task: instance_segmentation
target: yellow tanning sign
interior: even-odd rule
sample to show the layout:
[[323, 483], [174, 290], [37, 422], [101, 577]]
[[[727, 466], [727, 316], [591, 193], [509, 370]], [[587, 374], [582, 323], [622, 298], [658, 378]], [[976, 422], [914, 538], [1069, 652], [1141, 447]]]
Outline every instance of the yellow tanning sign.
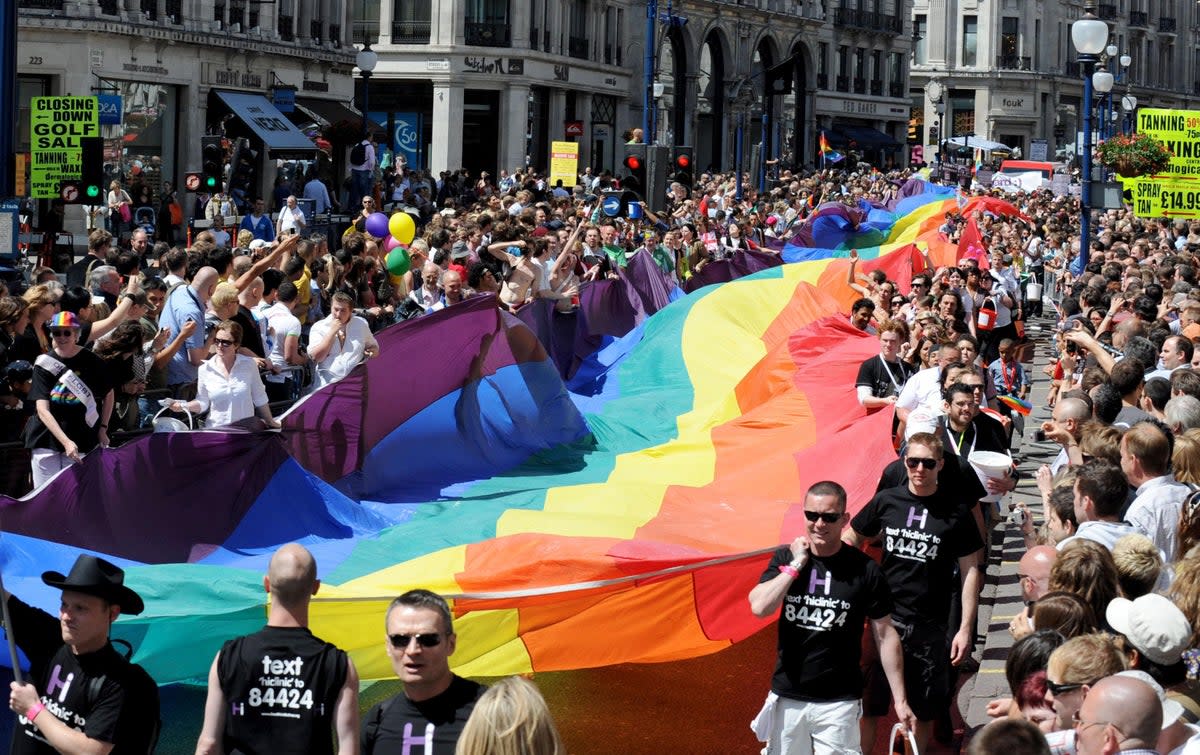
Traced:
[[1200, 111], [1144, 108], [1137, 112], [1137, 131], [1152, 136], [1166, 145], [1173, 155], [1167, 169], [1160, 173], [1123, 181], [1124, 185], [1131, 190], [1135, 215], [1145, 218], [1161, 218], [1200, 219]]

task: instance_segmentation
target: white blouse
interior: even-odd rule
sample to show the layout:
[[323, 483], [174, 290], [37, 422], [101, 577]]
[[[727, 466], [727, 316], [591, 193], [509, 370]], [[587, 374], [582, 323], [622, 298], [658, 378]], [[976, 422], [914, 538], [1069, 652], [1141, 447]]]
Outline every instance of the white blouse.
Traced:
[[206, 427], [216, 427], [254, 416], [256, 408], [269, 403], [255, 360], [251, 356], [237, 355], [233, 368], [228, 376], [224, 372], [224, 367], [219, 357], [214, 357], [204, 362], [198, 369], [198, 389], [196, 401], [200, 404], [200, 411], [209, 410]]

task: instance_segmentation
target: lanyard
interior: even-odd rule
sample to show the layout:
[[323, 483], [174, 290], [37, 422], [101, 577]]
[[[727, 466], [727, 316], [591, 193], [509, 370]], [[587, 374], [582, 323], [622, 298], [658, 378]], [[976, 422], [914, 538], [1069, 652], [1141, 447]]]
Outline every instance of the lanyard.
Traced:
[[974, 451], [977, 437], [977, 433], [972, 432], [972, 438], [971, 443], [966, 455], [962, 453], [961, 448], [966, 434], [968, 430], [974, 430], [974, 424], [968, 424], [967, 428], [960, 434], [956, 442], [953, 429], [947, 424], [946, 430], [950, 441], [955, 450], [955, 453], [964, 458], [969, 457], [970, 453]]
[[1012, 367], [1011, 377], [1009, 372], [1003, 361], [1001, 361], [1001, 372], [1007, 392], [1011, 395], [1013, 386], [1013, 382], [1017, 376], [1017, 366], [1014, 360]]
[[[879, 356], [880, 361], [884, 367], [887, 374], [897, 394], [901, 393], [902, 386], [895, 378], [887, 361], [880, 354]], [[902, 375], [903, 373], [903, 367], [901, 367]]]

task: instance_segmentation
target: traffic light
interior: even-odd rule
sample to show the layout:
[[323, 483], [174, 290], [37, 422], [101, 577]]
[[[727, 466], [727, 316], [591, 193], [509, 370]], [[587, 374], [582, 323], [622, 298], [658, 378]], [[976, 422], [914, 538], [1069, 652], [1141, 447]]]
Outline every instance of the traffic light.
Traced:
[[672, 174], [670, 180], [683, 186], [687, 197], [691, 196], [694, 183], [694, 152], [691, 146], [674, 146], [672, 152]]
[[103, 138], [99, 136], [80, 137], [81, 161], [81, 179], [79, 189], [80, 201], [86, 204], [96, 204], [101, 202], [104, 190], [104, 145]]
[[921, 125], [916, 118], [910, 118], [908, 125], [908, 131], [907, 140], [908, 144], [917, 144], [921, 143], [920, 137]]
[[208, 193], [220, 192], [224, 175], [224, 160], [225, 154], [221, 136], [203, 136], [202, 141], [202, 173], [203, 179], [201, 184], [200, 191]]
[[251, 204], [258, 196], [258, 166], [257, 161], [258, 153], [250, 147], [249, 141], [244, 138], [240, 138], [235, 141], [232, 154], [229, 187], [231, 196], [240, 211], [247, 211]]
[[625, 144], [624, 149], [624, 156], [622, 164], [624, 168], [625, 176], [621, 181], [621, 189], [630, 190], [641, 194], [645, 191], [647, 175], [647, 144]]

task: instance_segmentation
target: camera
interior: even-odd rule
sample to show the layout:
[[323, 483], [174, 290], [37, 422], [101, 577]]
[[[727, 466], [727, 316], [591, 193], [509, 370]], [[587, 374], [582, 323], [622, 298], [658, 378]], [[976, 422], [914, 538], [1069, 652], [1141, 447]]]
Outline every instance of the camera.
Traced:
[[1047, 437], [1045, 431], [1039, 428], [1033, 432], [1032, 438], [1034, 442], [1047, 442]]
[[1010, 518], [1013, 524], [1015, 524], [1019, 527], [1024, 525], [1026, 516], [1026, 513], [1024, 509], [1019, 507], [1012, 510]]

